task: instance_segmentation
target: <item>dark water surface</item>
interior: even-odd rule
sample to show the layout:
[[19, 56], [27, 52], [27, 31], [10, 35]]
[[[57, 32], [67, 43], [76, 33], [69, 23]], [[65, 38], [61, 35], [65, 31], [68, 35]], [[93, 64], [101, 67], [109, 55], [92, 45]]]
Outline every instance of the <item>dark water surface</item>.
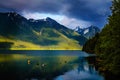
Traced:
[[94, 65], [92, 63], [88, 63], [88, 62], [87, 58], [93, 56], [81, 51], [50, 51], [46, 50], [48, 51], [0, 51], [0, 80], [104, 80], [104, 78], [100, 75], [99, 74], [95, 69]]

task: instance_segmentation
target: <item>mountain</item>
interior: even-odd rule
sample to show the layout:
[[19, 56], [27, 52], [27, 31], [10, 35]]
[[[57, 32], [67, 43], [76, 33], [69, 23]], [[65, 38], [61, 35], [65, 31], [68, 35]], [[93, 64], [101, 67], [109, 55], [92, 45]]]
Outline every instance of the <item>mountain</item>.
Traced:
[[72, 50], [81, 49], [82, 45], [84, 45], [84, 44], [87, 40], [86, 38], [80, 35], [76, 32], [60, 24], [54, 20], [48, 17], [45, 19], [33, 20], [35, 19], [27, 19], [20, 15], [14, 12], [10, 12], [6, 13], [0, 13], [0, 49], [9, 49], [16, 50], [33, 49], [39, 49], [41, 50], [46, 49], [66, 50]]
[[96, 33], [99, 33], [100, 31], [101, 30], [97, 27], [92, 25], [90, 27], [84, 28], [80, 28], [79, 26], [75, 28], [75, 31], [79, 33], [81, 35], [89, 39], [90, 38], [94, 37]]

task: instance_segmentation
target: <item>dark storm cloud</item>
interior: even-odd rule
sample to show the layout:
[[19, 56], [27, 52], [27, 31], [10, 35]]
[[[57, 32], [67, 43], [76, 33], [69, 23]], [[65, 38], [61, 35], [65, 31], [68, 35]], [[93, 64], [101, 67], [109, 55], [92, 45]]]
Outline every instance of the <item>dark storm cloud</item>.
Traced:
[[71, 17], [78, 18], [76, 19], [81, 19], [87, 21], [89, 21], [95, 25], [98, 25], [100, 27], [104, 25], [107, 17], [108, 17], [109, 14], [110, 16], [110, 9], [109, 9], [111, 5], [111, 0], [75, 0], [77, 1], [73, 0], [67, 0], [68, 4], [69, 6], [70, 4], [70, 7], [67, 11], [66, 9], [66, 14]]
[[101, 22], [102, 23], [104, 22], [106, 17], [110, 14], [110, 12], [109, 8], [111, 4], [111, 0], [1, 0], [0, 3], [0, 10], [2, 11], [6, 11], [6, 10], [10, 11], [11, 10], [19, 12], [26, 11], [34, 12], [47, 13], [62, 14], [72, 18], [77, 18], [77, 19], [89, 21], [95, 23], [93, 24], [97, 24]]
[[[93, 6], [90, 7], [90, 6], [88, 6], [88, 3], [86, 3], [85, 1], [79, 1], [79, 0], [75, 1], [74, 0], [69, 0], [69, 5], [71, 5], [71, 7], [67, 10], [68, 11], [68, 14], [69, 16], [72, 16], [77, 18], [80, 18], [80, 19], [91, 20], [91, 21], [94, 21], [97, 20], [97, 18], [99, 19], [101, 18], [101, 16], [104, 16], [96, 12], [99, 11], [97, 9], [99, 9], [98, 7], [96, 10], [94, 7], [97, 7], [97, 6], [95, 6], [93, 7]], [[96, 17], [98, 17], [96, 18]], [[106, 13], [105, 13], [106, 14]]]
[[0, 3], [0, 8], [2, 5], [3, 9], [5, 7], [6, 8], [10, 8], [14, 10], [14, 11], [18, 10], [16, 11], [21, 11], [25, 10], [35, 12], [37, 11], [38, 12], [53, 13], [59, 12], [62, 8], [60, 7], [62, 7], [62, 3], [56, 0], [1, 0]]

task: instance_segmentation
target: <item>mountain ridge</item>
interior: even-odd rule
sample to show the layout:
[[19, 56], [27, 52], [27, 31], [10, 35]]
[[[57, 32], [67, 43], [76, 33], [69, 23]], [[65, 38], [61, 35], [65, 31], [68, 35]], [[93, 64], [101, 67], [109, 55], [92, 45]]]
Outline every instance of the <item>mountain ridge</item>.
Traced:
[[[85, 37], [81, 36], [76, 32], [60, 24], [54, 20], [48, 17], [46, 20], [40, 19], [42, 20], [27, 19], [20, 15], [14, 12], [8, 13], [0, 13], [0, 37], [1, 37], [0, 41], [2, 45], [2, 42], [10, 42], [14, 43], [12, 44], [10, 49], [27, 49], [31, 49], [32, 45], [34, 49], [48, 49], [52, 48], [53, 50], [56, 49], [61, 49], [66, 50], [66, 49], [70, 50], [77, 49], [81, 49], [82, 45], [84, 45], [84, 43], [88, 40]], [[1, 46], [0, 48], [2, 48]], [[38, 47], [35, 47], [36, 46]]]
[[100, 29], [96, 26], [92, 25], [86, 28], [80, 28], [79, 26], [74, 29], [74, 30], [80, 34], [81, 35], [89, 39], [90, 38], [94, 37], [96, 34], [100, 32]]

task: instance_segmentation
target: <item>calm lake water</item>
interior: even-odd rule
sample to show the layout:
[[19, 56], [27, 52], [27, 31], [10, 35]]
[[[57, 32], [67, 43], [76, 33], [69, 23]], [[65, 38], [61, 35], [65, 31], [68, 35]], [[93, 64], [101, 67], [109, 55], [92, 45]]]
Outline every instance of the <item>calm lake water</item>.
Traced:
[[94, 56], [81, 51], [0, 51], [0, 80], [104, 80], [104, 79], [96, 70], [94, 66], [94, 61], [90, 61], [90, 58], [88, 62], [88, 58], [92, 56]]

